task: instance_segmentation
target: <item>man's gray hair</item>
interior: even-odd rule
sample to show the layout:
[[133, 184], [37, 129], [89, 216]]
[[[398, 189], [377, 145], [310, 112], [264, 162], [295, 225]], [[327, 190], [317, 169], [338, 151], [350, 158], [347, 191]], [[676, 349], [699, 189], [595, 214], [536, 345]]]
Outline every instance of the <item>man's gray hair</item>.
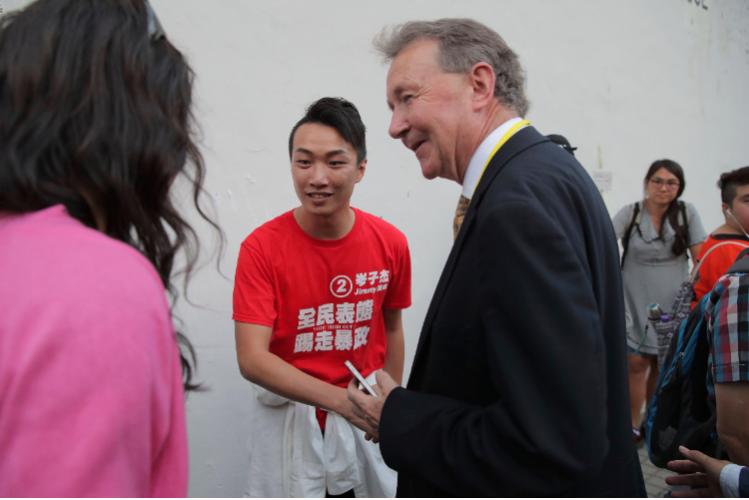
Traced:
[[394, 27], [390, 29], [386, 28], [375, 38], [374, 45], [387, 61], [391, 61], [409, 44], [420, 39], [433, 39], [439, 42], [439, 62], [443, 71], [453, 73], [468, 73], [476, 63], [485, 62], [493, 68], [496, 76], [494, 95], [506, 106], [514, 110], [521, 116], [525, 116], [529, 106], [524, 90], [524, 72], [515, 53], [496, 32], [484, 25], [471, 19], [446, 18], [433, 21], [412, 21]]

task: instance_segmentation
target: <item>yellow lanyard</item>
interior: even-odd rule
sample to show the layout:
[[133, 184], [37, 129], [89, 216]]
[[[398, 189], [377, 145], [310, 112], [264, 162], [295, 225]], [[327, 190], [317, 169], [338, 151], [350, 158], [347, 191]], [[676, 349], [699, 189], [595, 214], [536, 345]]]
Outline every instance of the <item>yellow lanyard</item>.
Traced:
[[518, 130], [525, 126], [530, 125], [530, 122], [527, 120], [521, 120], [510, 128], [502, 137], [499, 142], [495, 145], [488, 158], [477, 181], [477, 186], [480, 181], [486, 169], [496, 153]]

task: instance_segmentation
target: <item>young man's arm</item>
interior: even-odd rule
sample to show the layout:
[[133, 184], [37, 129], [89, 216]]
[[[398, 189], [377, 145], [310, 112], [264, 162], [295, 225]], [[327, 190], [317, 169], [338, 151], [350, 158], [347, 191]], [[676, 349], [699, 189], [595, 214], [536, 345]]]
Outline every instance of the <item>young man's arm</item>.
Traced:
[[238, 362], [241, 374], [248, 380], [288, 399], [315, 406], [337, 413], [356, 425], [358, 418], [354, 415], [351, 402], [347, 398], [346, 389], [324, 382], [301, 371], [269, 351], [272, 327], [240, 322], [235, 322], [235, 337]]
[[384, 309], [383, 314], [386, 338], [386, 351], [385, 356], [384, 369], [398, 384], [402, 384], [402, 379], [404, 359], [404, 343], [402, 319], [401, 309]]
[[720, 441], [727, 450], [732, 461], [741, 464], [749, 464], [749, 428], [747, 424], [749, 420], [749, 382], [732, 382], [728, 383], [716, 383], [715, 387], [717, 422], [717, 430]]
[[721, 281], [724, 287], [711, 318], [711, 356], [713, 360], [717, 422], [716, 427], [720, 441], [727, 450], [732, 461], [741, 464], [749, 464], [749, 400], [749, 370], [747, 366], [747, 353], [749, 349], [749, 323], [747, 319], [749, 300], [749, 274], [731, 275]]

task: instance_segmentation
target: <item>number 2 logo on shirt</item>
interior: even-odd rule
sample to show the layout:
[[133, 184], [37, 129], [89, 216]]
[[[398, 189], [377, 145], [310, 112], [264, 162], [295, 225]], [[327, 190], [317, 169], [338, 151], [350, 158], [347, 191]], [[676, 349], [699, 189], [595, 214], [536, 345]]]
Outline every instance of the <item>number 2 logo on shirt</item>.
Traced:
[[332, 295], [338, 298], [343, 298], [348, 296], [352, 292], [353, 286], [352, 280], [348, 276], [342, 275], [338, 275], [331, 280], [330, 285], [330, 291]]

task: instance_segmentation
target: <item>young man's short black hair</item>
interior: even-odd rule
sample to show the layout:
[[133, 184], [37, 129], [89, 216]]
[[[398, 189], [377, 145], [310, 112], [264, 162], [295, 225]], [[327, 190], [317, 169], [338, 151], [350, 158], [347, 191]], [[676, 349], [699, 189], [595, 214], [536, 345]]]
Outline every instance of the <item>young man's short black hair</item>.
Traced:
[[745, 166], [722, 174], [719, 179], [717, 185], [721, 191], [721, 198], [722, 202], [730, 206], [736, 196], [737, 188], [744, 185], [749, 185], [749, 166]]
[[312, 104], [308, 107], [304, 116], [292, 128], [289, 138], [289, 154], [291, 158], [292, 152], [294, 135], [300, 126], [307, 123], [318, 123], [335, 129], [348, 144], [352, 145], [357, 154], [357, 164], [366, 159], [365, 128], [358, 111], [352, 103], [340, 97], [323, 97]]

